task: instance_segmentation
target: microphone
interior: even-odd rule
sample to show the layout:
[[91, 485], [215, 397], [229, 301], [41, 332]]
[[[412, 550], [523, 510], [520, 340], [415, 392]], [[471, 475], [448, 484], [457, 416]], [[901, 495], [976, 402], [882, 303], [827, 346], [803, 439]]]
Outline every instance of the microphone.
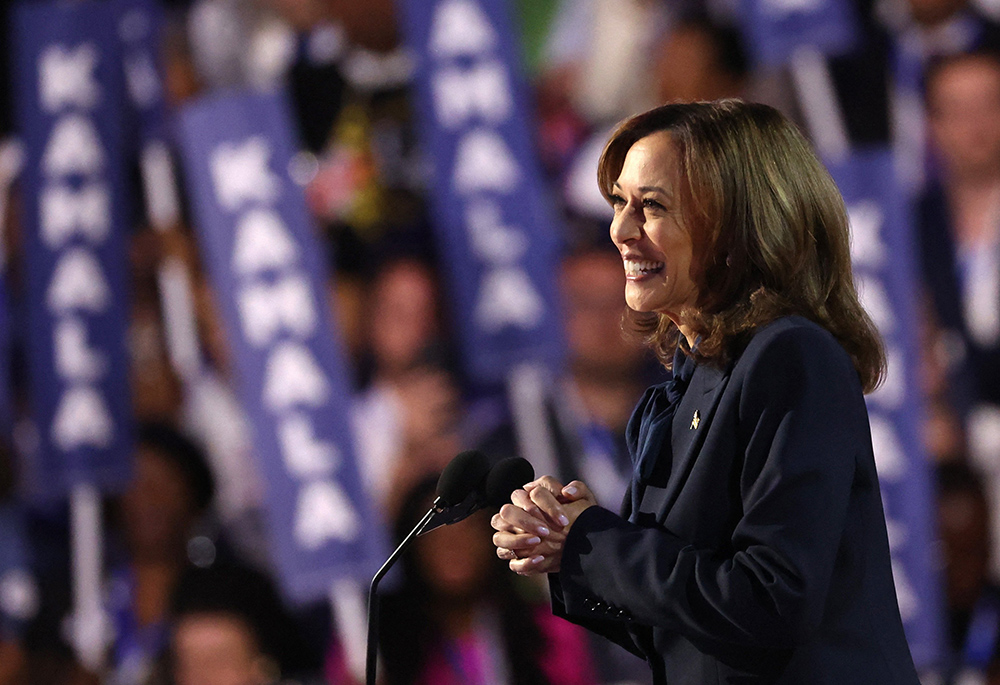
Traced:
[[518, 457], [511, 457], [503, 460], [494, 465], [487, 476], [485, 486], [485, 503], [491, 507], [498, 508], [509, 502], [511, 493], [534, 479], [534, 470], [531, 464], [526, 459]]
[[460, 453], [447, 465], [440, 475], [436, 489], [437, 497], [434, 503], [434, 507], [450, 507], [460, 503], [473, 493], [484, 488], [487, 477], [490, 470], [489, 461], [485, 454], [477, 450], [469, 450]]
[[[444, 525], [449, 525], [463, 520], [486, 506], [498, 508], [508, 502], [512, 491], [522, 486], [534, 478], [534, 470], [528, 461], [519, 457], [511, 457], [496, 463], [475, 487], [471, 488], [461, 501], [448, 500], [455, 503], [435, 512], [417, 532], [417, 536], [422, 536]], [[438, 487], [439, 496], [444, 491], [442, 483], [446, 480], [445, 476], [450, 475], [447, 467], [439, 480]]]
[[[477, 501], [485, 497], [486, 485], [490, 471], [489, 460], [480, 450], [468, 450], [460, 453], [449, 462], [439, 478], [436, 490], [437, 496], [427, 513], [400, 544], [374, 576], [370, 586], [368, 602], [368, 625], [366, 671], [366, 685], [375, 685], [378, 626], [378, 601], [377, 588], [381, 580], [396, 562], [400, 556], [435, 515], [443, 514], [468, 500]], [[460, 518], [472, 514], [471, 510]], [[461, 519], [457, 518], [447, 523], [452, 523]]]

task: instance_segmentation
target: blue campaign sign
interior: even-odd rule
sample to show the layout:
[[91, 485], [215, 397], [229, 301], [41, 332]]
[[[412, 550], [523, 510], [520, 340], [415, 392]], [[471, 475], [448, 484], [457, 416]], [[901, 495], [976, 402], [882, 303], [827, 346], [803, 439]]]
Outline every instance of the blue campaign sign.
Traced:
[[18, 126], [24, 143], [25, 161], [22, 178], [29, 331], [27, 336], [32, 415], [38, 429], [39, 447], [29, 467], [29, 479], [40, 494], [60, 494], [75, 483], [89, 482], [106, 489], [118, 488], [128, 479], [131, 441], [126, 340], [127, 315], [125, 238], [128, 200], [123, 165], [121, 113], [123, 91], [114, 17], [109, 4], [96, 0], [73, 2], [25, 2], [17, 7], [12, 24]]
[[818, 50], [824, 54], [833, 55], [845, 53], [856, 43], [858, 30], [851, 0], [743, 0], [742, 15], [745, 36], [754, 59], [759, 65], [778, 66], [788, 63], [795, 51], [804, 46]]
[[830, 169], [844, 197], [851, 220], [853, 268], [863, 303], [885, 340], [889, 370], [884, 385], [868, 397], [871, 428], [884, 503], [898, 600], [914, 660], [920, 670], [939, 665], [942, 645], [942, 602], [933, 550], [936, 533], [933, 517], [934, 504], [928, 460], [920, 439], [923, 410], [918, 378], [919, 367], [916, 272], [912, 233], [904, 192], [900, 190], [890, 150], [875, 150], [856, 154]]
[[166, 134], [166, 112], [163, 88], [163, 72], [160, 54], [162, 43], [163, 8], [157, 0], [112, 0], [116, 21], [116, 29], [121, 45], [121, 60], [127, 96], [126, 119], [130, 136], [139, 140], [162, 139]]
[[466, 368], [472, 378], [488, 383], [503, 380], [513, 366], [523, 362], [559, 364], [562, 357], [561, 329], [555, 282], [558, 266], [558, 222], [549, 205], [532, 138], [530, 117], [506, 3], [474, 0], [406, 0], [400, 4], [406, 41], [416, 59], [415, 92], [423, 145], [433, 169], [430, 192], [436, 233], [450, 281], [454, 318], [461, 341]]
[[328, 595], [333, 578], [350, 574], [370, 578], [381, 555], [378, 530], [359, 478], [348, 421], [350, 386], [340, 345], [330, 319], [326, 298], [327, 267], [300, 189], [290, 178], [289, 165], [296, 150], [286, 100], [278, 94], [245, 94], [206, 99], [183, 108], [179, 115], [179, 139], [198, 236], [215, 289], [233, 355], [241, 398], [253, 426], [255, 450], [266, 480], [269, 527], [275, 563], [290, 595], [303, 600]]

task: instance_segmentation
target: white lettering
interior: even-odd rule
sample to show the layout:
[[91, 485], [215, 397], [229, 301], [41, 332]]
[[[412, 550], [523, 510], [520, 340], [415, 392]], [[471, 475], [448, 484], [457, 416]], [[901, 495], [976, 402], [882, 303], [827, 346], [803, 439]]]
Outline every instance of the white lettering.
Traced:
[[878, 475], [880, 480], [889, 482], [898, 480], [906, 474], [907, 464], [906, 457], [899, 443], [893, 423], [877, 412], [871, 412], [870, 417], [871, 434]]
[[433, 82], [434, 100], [438, 118], [445, 127], [452, 128], [458, 127], [477, 115], [487, 122], [500, 122], [509, 116], [513, 107], [510, 85], [503, 64], [496, 61], [490, 61], [468, 69], [452, 68], [442, 69], [434, 75]]
[[881, 232], [884, 221], [884, 214], [879, 204], [873, 201], [862, 201], [851, 205], [847, 207], [851, 229], [851, 252], [853, 264], [876, 267], [882, 264], [885, 258], [886, 248], [881, 236]]
[[54, 353], [57, 372], [62, 378], [81, 381], [92, 381], [104, 374], [107, 368], [107, 361], [100, 351], [87, 347], [87, 329], [82, 320], [74, 317], [57, 320], [54, 333]]
[[478, 301], [475, 308], [475, 320], [480, 328], [488, 332], [494, 332], [510, 325], [526, 329], [535, 328], [541, 321], [544, 311], [544, 302], [527, 275], [523, 270], [515, 268], [498, 268], [486, 274], [483, 279]]
[[476, 2], [468, 0], [444, 0], [438, 6], [432, 21], [430, 36], [430, 51], [433, 56], [440, 59], [464, 55], [471, 55], [487, 51], [496, 45], [497, 37], [487, 17]]
[[503, 225], [500, 208], [496, 201], [482, 201], [469, 204], [466, 213], [466, 223], [469, 233], [473, 252], [482, 260], [498, 264], [513, 264], [525, 254], [529, 246], [527, 237], [522, 231], [514, 227]]
[[284, 461], [290, 472], [299, 477], [304, 478], [328, 475], [340, 465], [340, 457], [336, 445], [316, 439], [311, 423], [305, 415], [295, 414], [282, 419], [278, 427], [278, 434]]
[[40, 197], [40, 214], [41, 236], [46, 245], [54, 249], [62, 247], [76, 232], [93, 242], [99, 242], [107, 238], [110, 222], [110, 197], [105, 184], [91, 183], [76, 191], [67, 186], [60, 185], [44, 187]]
[[68, 105], [74, 105], [85, 109], [93, 107], [99, 100], [99, 87], [94, 78], [94, 72], [98, 59], [97, 47], [91, 44], [82, 44], [72, 51], [58, 45], [50, 46], [43, 51], [39, 59], [40, 82], [39, 86], [41, 105], [46, 112], [54, 113]]
[[811, 13], [817, 11], [823, 4], [824, 0], [763, 0], [762, 9], [765, 14], [776, 15], [780, 17], [786, 15], [796, 13]]
[[887, 409], [898, 409], [901, 405], [905, 398], [907, 385], [906, 368], [901, 350], [893, 345], [886, 345], [887, 369], [885, 379], [882, 385], [867, 397], [878, 406]]
[[305, 337], [311, 336], [316, 326], [316, 307], [308, 281], [301, 275], [287, 277], [272, 285], [261, 283], [244, 288], [237, 296], [237, 302], [244, 333], [251, 344], [260, 347], [267, 345], [281, 330], [287, 330]]
[[51, 430], [52, 440], [64, 453], [83, 446], [106, 448], [111, 444], [113, 433], [113, 422], [103, 398], [97, 390], [89, 386], [70, 387], [62, 396], [55, 413]]
[[270, 202], [277, 198], [280, 192], [281, 182], [268, 166], [270, 151], [268, 143], [262, 136], [254, 136], [238, 144], [223, 143], [211, 154], [210, 163], [215, 190], [220, 203], [228, 209], [235, 210], [245, 201], [254, 200], [264, 202]]
[[91, 120], [79, 115], [67, 115], [57, 120], [54, 125], [42, 159], [43, 170], [46, 175], [55, 176], [77, 173], [82, 174], [93, 174], [101, 171], [104, 163], [104, 155], [97, 130]]
[[298, 249], [295, 241], [277, 213], [273, 211], [256, 209], [246, 213], [240, 220], [235, 231], [233, 254], [233, 267], [236, 272], [243, 275], [251, 274], [292, 265], [298, 257]]
[[91, 252], [78, 248], [73, 248], [63, 253], [55, 266], [46, 299], [49, 309], [57, 314], [76, 309], [86, 310], [97, 313], [105, 311], [110, 305], [111, 295], [99, 262]]
[[269, 409], [278, 412], [296, 405], [320, 406], [329, 398], [330, 389], [329, 384], [321, 368], [308, 348], [298, 343], [285, 341], [279, 344], [272, 351], [266, 363], [263, 394], [265, 404]]
[[327, 541], [332, 539], [348, 541], [355, 539], [360, 529], [359, 518], [341, 487], [333, 481], [321, 480], [304, 484], [300, 492], [295, 516], [294, 533], [296, 539], [302, 547], [310, 550], [319, 548]]
[[470, 194], [478, 191], [489, 190], [501, 193], [509, 193], [514, 190], [520, 174], [520, 170], [514, 157], [501, 136], [494, 132], [486, 130], [476, 130], [468, 133], [458, 142], [454, 170], [454, 184], [460, 194]]
[[896, 328], [896, 320], [893, 306], [890, 301], [883, 282], [878, 276], [859, 270], [855, 273], [856, 286], [860, 303], [872, 318], [876, 326], [883, 335], [888, 335], [894, 332]]

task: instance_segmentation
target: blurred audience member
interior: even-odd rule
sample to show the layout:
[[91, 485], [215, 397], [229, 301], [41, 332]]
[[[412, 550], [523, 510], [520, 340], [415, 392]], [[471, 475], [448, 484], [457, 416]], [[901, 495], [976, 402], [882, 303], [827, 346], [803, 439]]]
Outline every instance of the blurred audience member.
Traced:
[[308, 658], [303, 652], [297, 626], [287, 612], [270, 580], [264, 575], [247, 567], [229, 564], [216, 564], [203, 568], [190, 565], [179, 578], [173, 594], [169, 634], [169, 671], [173, 685], [263, 685], [295, 678], [297, 682], [310, 681]]
[[[644, 87], [656, 99], [650, 105], [678, 101], [696, 101], [745, 96], [749, 88], [750, 76], [748, 59], [739, 33], [730, 26], [719, 23], [700, 13], [692, 13], [681, 17], [666, 31], [658, 35], [649, 52], [654, 55]], [[595, 173], [600, 155], [611, 132], [606, 126], [602, 126], [580, 146], [564, 180], [564, 198], [570, 211], [580, 216], [610, 220], [611, 212], [595, 181]]]
[[369, 379], [354, 404], [354, 426], [361, 470], [367, 487], [385, 511], [392, 511], [398, 502], [398, 496], [429, 471], [439, 471], [459, 449], [459, 387], [441, 356], [442, 326], [437, 280], [429, 266], [412, 257], [390, 259], [376, 272], [367, 304], [368, 344], [369, 359], [365, 362]]
[[937, 472], [937, 506], [944, 565], [947, 612], [948, 646], [943, 672], [945, 685], [970, 685], [978, 683], [995, 685], [1000, 682], [1000, 588], [990, 581], [988, 572], [990, 552], [988, 504], [981, 484], [976, 474], [962, 462], [956, 461], [939, 465]]
[[930, 344], [944, 362], [948, 383], [948, 399], [966, 421], [970, 459], [988, 476], [990, 492], [1000, 494], [1000, 357], [1000, 60], [991, 53], [976, 53], [944, 59], [929, 71], [926, 90], [930, 127], [940, 169], [939, 177], [923, 194], [917, 204], [922, 275], [939, 329]]
[[921, 93], [927, 67], [935, 60], [980, 49], [997, 49], [1000, 45], [1000, 26], [979, 12], [966, 0], [902, 0], [870, 3], [873, 16], [864, 18], [863, 29], [855, 47], [849, 54], [832, 59], [830, 63], [850, 142], [857, 146], [893, 144], [902, 183], [908, 191], [919, 192], [924, 185], [927, 162], [927, 120]]
[[[404, 582], [397, 592], [384, 598], [381, 605], [381, 648], [387, 685], [475, 685], [486, 683], [582, 685], [595, 682], [585, 634], [574, 625], [548, 615], [546, 600], [532, 605], [521, 594], [490, 545], [489, 513], [481, 511], [463, 522], [440, 528], [418, 539], [402, 559]], [[436, 477], [422, 481], [407, 494], [396, 523], [397, 540], [403, 539], [433, 502]], [[535, 618], [525, 623], [524, 616]]]
[[713, 100], [730, 97], [739, 97], [745, 92], [749, 75], [749, 66], [739, 33], [731, 27], [720, 24], [703, 15], [692, 15], [682, 19], [665, 35], [658, 48], [655, 68], [658, 102]]
[[172, 366], [166, 347], [166, 336], [160, 304], [157, 276], [160, 255], [159, 236], [150, 229], [144, 229], [133, 234], [130, 254], [132, 283], [130, 292], [132, 308], [128, 331], [128, 343], [133, 411], [136, 418], [141, 421], [177, 422], [182, 400], [181, 382]]
[[[106, 608], [114, 630], [110, 659], [109, 683], [130, 685], [148, 682], [157, 658], [167, 644], [169, 603], [179, 577], [188, 562], [188, 545], [199, 519], [207, 510], [213, 498], [214, 482], [202, 452], [174, 429], [164, 424], [146, 424], [139, 427], [132, 482], [117, 502], [117, 512], [124, 541], [124, 555], [110, 566], [110, 581]], [[204, 552], [211, 556], [215, 552], [210, 549]]]
[[264, 538], [262, 515], [263, 488], [254, 456], [251, 427], [237, 396], [233, 380], [229, 347], [214, 295], [204, 274], [195, 273], [194, 293], [199, 339], [203, 345], [204, 361], [198, 374], [187, 384], [180, 423], [204, 448], [216, 482], [215, 511], [230, 541], [245, 559], [261, 565], [267, 563], [268, 551]]
[[659, 3], [642, 0], [562, 0], [557, 10], [546, 55], [547, 69], [540, 77], [539, 88], [554, 100], [566, 100], [590, 124], [603, 127], [654, 104], [655, 93], [650, 88], [653, 47], [668, 25], [674, 10], [669, 3]]

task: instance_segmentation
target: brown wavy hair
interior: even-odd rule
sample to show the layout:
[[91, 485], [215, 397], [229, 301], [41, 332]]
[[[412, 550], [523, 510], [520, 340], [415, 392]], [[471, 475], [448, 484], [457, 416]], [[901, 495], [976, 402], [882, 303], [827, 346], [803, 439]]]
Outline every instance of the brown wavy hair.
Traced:
[[[693, 276], [701, 294], [695, 307], [679, 313], [682, 322], [699, 335], [696, 358], [723, 364], [736, 356], [757, 328], [785, 315], [801, 315], [830, 331], [850, 355], [866, 393], [873, 391], [882, 381], [886, 366], [884, 347], [874, 323], [860, 304], [852, 275], [847, 212], [836, 185], [799, 130], [773, 107], [731, 99], [712, 102], [668, 104], [634, 116], [620, 124], [603, 150], [598, 169], [599, 186], [609, 203], [626, 155], [635, 142], [660, 130], [669, 133], [680, 161], [680, 195], [684, 219], [694, 246]], [[650, 346], [668, 368], [680, 336], [676, 326], [666, 315], [641, 312], [628, 309], [625, 323]]]

